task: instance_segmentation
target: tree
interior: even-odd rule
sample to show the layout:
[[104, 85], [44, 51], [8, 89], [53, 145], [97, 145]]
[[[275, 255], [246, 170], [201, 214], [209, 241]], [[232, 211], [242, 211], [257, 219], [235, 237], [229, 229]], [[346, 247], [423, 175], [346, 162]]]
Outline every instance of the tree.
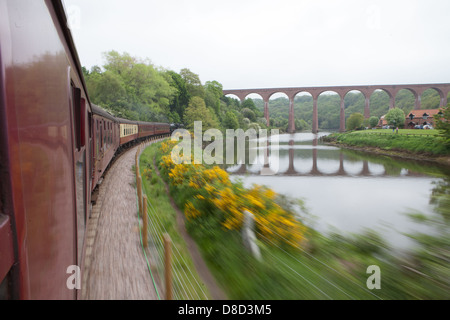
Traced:
[[434, 116], [436, 129], [440, 130], [441, 137], [442, 136], [445, 140], [444, 144], [445, 143], [448, 149], [449, 147], [450, 149], [450, 102], [446, 107], [441, 110], [442, 111], [442, 115], [438, 114]]
[[217, 81], [207, 81], [204, 86], [205, 90], [214, 93], [215, 97], [218, 99], [220, 99], [223, 95], [223, 86]]
[[354, 130], [358, 128], [360, 128], [363, 123], [364, 119], [364, 116], [360, 113], [354, 113], [350, 115], [346, 122], [346, 126], [347, 130]]
[[253, 99], [248, 98], [243, 101], [242, 101], [241, 105], [241, 109], [245, 109], [246, 108], [250, 109], [256, 113], [260, 112], [259, 111], [255, 105]]
[[89, 91], [92, 97], [94, 103], [106, 106], [111, 106], [116, 104], [126, 93], [125, 86], [121, 78], [117, 75], [109, 71], [107, 71], [102, 74], [91, 74], [90, 81], [87, 85]]
[[302, 131], [311, 130], [311, 127], [305, 120], [301, 119], [295, 119], [295, 127], [296, 131]]
[[[97, 66], [92, 67], [91, 72], [83, 71], [91, 100], [95, 103], [110, 108], [119, 116], [135, 120], [150, 121], [167, 121], [173, 111], [170, 107], [170, 103], [177, 91], [175, 87], [169, 84], [170, 77], [164, 72], [154, 67], [148, 59], [139, 59], [131, 56], [127, 53], [120, 54], [114, 50], [103, 54], [107, 62], [103, 67], [105, 71]], [[178, 112], [180, 118], [184, 112]]]
[[186, 68], [185, 68], [180, 71], [181, 78], [182, 77], [186, 84], [186, 87], [191, 97], [197, 96], [203, 98], [205, 97], [205, 91], [203, 86], [198, 75]]
[[377, 126], [379, 122], [379, 118], [375, 116], [371, 116], [369, 119], [369, 123], [370, 127], [374, 128], [375, 127]]
[[169, 84], [175, 89], [175, 93], [170, 103], [169, 108], [171, 113], [177, 113], [181, 122], [182, 122], [185, 109], [187, 108], [190, 100], [190, 95], [187, 89], [185, 80], [177, 73], [173, 71], [165, 71], [169, 79]]
[[126, 52], [121, 54], [114, 50], [102, 54], [107, 62], [104, 66], [105, 70], [111, 71], [116, 73], [120, 75], [124, 75], [132, 69], [134, 64], [136, 64], [138, 60], [136, 58], [132, 57]]
[[399, 108], [395, 108], [390, 110], [389, 111], [385, 116], [385, 120], [389, 123], [388, 124], [393, 126], [396, 127], [403, 127], [405, 122], [405, 114], [403, 110]]
[[194, 96], [191, 100], [188, 107], [185, 112], [184, 117], [184, 123], [187, 129], [193, 132], [194, 128], [194, 121], [202, 121], [202, 130], [203, 132], [211, 128], [218, 128], [218, 124], [215, 118], [211, 113], [210, 109], [207, 108], [204, 100], [200, 97]]
[[225, 115], [225, 118], [223, 124], [226, 130], [227, 129], [235, 129], [239, 128], [239, 122], [237, 117], [234, 113], [233, 111], [227, 111]]
[[246, 118], [250, 119], [251, 122], [255, 122], [257, 119], [255, 112], [248, 108], [243, 108], [241, 111], [242, 115]]

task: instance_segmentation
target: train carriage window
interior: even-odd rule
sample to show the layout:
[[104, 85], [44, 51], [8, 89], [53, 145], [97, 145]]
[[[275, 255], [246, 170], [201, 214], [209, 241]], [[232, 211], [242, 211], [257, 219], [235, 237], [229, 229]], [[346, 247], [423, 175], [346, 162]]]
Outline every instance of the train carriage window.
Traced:
[[89, 139], [91, 139], [93, 135], [92, 132], [92, 113], [90, 112], [88, 112], [88, 123]]
[[103, 145], [106, 145], [107, 141], [106, 139], [107, 135], [106, 128], [106, 123], [107, 122], [103, 121], [103, 127], [102, 125], [103, 131], [103, 140], [102, 138]]
[[104, 134], [102, 121], [100, 119], [99, 123], [100, 135], [99, 139], [100, 143], [100, 149], [104, 148], [103, 147], [103, 138]]
[[85, 116], [86, 110], [86, 106], [85, 99], [81, 98], [81, 89], [76, 87], [71, 82], [72, 92], [72, 108], [73, 114], [74, 136], [74, 142], [76, 149], [80, 150], [85, 144], [85, 131], [86, 127], [85, 124], [86, 120]]
[[100, 141], [99, 143], [100, 139], [99, 126], [99, 120], [96, 120], [96, 129], [95, 127], [96, 135], [95, 143], [96, 147], [96, 155], [100, 154], [99, 153], [100, 145]]

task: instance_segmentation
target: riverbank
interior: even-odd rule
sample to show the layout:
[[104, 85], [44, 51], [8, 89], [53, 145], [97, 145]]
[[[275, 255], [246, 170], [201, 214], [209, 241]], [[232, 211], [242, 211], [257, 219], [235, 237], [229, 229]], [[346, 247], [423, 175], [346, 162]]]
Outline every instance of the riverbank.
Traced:
[[[446, 230], [435, 236], [414, 235], [418, 248], [403, 255], [396, 254], [379, 234], [369, 229], [359, 234], [322, 234], [311, 228], [300, 228], [300, 237], [292, 238], [291, 229], [296, 225], [281, 205], [290, 207], [295, 204], [290, 199], [262, 186], [245, 187], [240, 183], [231, 183], [227, 173], [217, 167], [200, 165], [174, 165], [170, 156], [171, 145], [165, 143], [152, 150], [157, 158], [150, 172], [156, 172], [156, 166], [161, 175], [144, 173], [151, 184], [158, 185], [164, 180], [169, 186], [169, 193], [184, 213], [187, 230], [196, 243], [211, 272], [230, 299], [401, 299], [439, 299], [447, 296], [449, 285], [447, 281], [448, 271], [446, 264], [447, 252], [442, 253], [442, 248], [447, 245]], [[254, 257], [244, 246], [239, 221], [240, 206], [244, 206], [255, 215], [255, 230], [256, 242], [260, 250], [261, 258]], [[369, 282], [368, 266], [378, 266], [382, 273], [382, 289], [375, 290]], [[155, 210], [155, 216], [162, 220], [167, 220], [168, 210]], [[151, 197], [157, 204], [162, 192]], [[424, 223], [430, 218], [418, 216]], [[439, 217], [434, 217], [430, 222], [439, 221]], [[300, 223], [303, 218], [298, 217]]]
[[425, 161], [450, 167], [450, 150], [446, 149], [440, 136], [436, 135], [411, 135], [408, 133], [403, 133], [400, 129], [398, 134], [375, 134], [370, 131], [368, 132], [361, 131], [357, 132], [336, 133], [320, 138], [323, 142], [329, 145], [386, 156], [419, 161]]

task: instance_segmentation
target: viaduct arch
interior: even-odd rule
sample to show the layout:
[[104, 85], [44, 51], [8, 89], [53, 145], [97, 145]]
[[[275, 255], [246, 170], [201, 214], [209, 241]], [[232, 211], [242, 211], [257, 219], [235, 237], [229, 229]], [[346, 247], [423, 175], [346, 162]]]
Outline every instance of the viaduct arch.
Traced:
[[415, 111], [421, 108], [421, 95], [428, 89], [433, 89], [437, 91], [440, 96], [440, 107], [445, 107], [447, 98], [450, 91], [450, 83], [442, 84], [416, 84], [394, 85], [379, 85], [357, 86], [337, 86], [315, 87], [300, 87], [278, 88], [245, 89], [223, 90], [224, 95], [232, 94], [236, 96], [243, 102], [248, 95], [257, 93], [263, 98], [264, 104], [264, 116], [268, 124], [270, 119], [268, 105], [270, 97], [276, 93], [285, 93], [289, 98], [289, 132], [295, 132], [294, 109], [294, 99], [297, 94], [303, 92], [309, 93], [313, 98], [313, 114], [312, 133], [318, 133], [318, 113], [317, 102], [320, 94], [327, 91], [335, 91], [340, 97], [340, 132], [345, 131], [345, 110], [344, 99], [347, 93], [351, 91], [358, 91], [362, 93], [365, 99], [364, 118], [370, 118], [370, 98], [374, 91], [379, 90], [383, 90], [389, 95], [390, 101], [389, 109], [395, 108], [395, 98], [399, 90], [406, 89], [412, 92], [415, 98]]

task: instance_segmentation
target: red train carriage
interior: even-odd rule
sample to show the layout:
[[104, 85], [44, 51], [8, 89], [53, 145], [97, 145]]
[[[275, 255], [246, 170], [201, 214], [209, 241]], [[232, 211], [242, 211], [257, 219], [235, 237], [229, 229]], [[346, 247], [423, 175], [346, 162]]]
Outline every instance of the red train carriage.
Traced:
[[27, 0], [3, 0], [0, 4], [0, 178], [0, 298], [45, 299], [75, 299], [78, 291], [67, 288], [67, 268], [72, 265], [81, 265], [84, 229], [90, 196], [90, 156], [89, 144], [92, 138], [87, 119], [92, 116], [79, 61], [67, 24], [65, 13], [60, 2]]
[[92, 174], [92, 183], [91, 188], [94, 189], [100, 178], [104, 173], [114, 156], [119, 146], [119, 124], [116, 118], [98, 106], [92, 104], [93, 116], [91, 122], [93, 141], [91, 150]]
[[162, 136], [170, 133], [169, 124], [138, 122], [115, 118], [104, 110], [90, 103], [83, 78], [81, 69], [61, 1], [13, 0], [0, 0], [0, 217], [0, 299], [71, 299], [77, 297], [78, 291], [67, 287], [68, 267], [82, 265], [85, 226], [89, 211], [92, 191], [110, 163], [119, 147], [150, 136]]
[[144, 139], [155, 134], [155, 125], [154, 123], [142, 122], [139, 121], [138, 124], [138, 138], [142, 138]]
[[155, 123], [155, 135], [160, 135], [169, 134], [170, 132], [170, 124], [166, 123]]
[[150, 136], [161, 136], [166, 134], [170, 134], [170, 124], [166, 123], [144, 122], [137, 122], [138, 126], [138, 138], [140, 139], [144, 139]]

